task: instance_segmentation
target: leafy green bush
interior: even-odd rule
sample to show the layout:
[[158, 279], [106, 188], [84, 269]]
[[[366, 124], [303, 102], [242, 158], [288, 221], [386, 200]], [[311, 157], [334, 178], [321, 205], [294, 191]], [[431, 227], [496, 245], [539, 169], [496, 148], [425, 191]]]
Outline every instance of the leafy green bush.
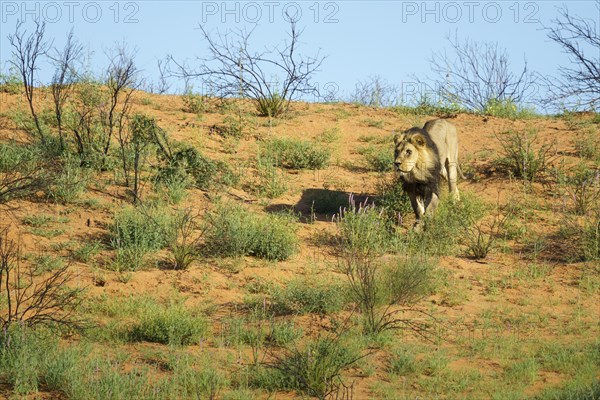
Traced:
[[381, 176], [377, 182], [375, 188], [376, 196], [374, 199], [375, 204], [385, 210], [385, 215], [391, 220], [398, 223], [404, 216], [413, 212], [409, 197], [403, 189], [399, 178], [395, 176]]
[[207, 218], [208, 223], [205, 233], [205, 246], [212, 255], [237, 257], [251, 255], [275, 261], [288, 259], [297, 251], [298, 241], [295, 232], [294, 222], [289, 216], [281, 215], [258, 215], [247, 210], [239, 204], [222, 202], [217, 205], [215, 209], [208, 213]]
[[461, 201], [455, 201], [448, 196], [442, 199], [433, 216], [428, 216], [425, 222], [425, 229], [419, 232], [411, 232], [408, 245], [411, 251], [418, 253], [424, 253], [437, 256], [455, 254], [461, 237], [457, 232], [463, 232], [465, 221], [478, 221], [485, 215], [486, 209], [486, 205], [474, 195], [467, 192], [461, 193]]
[[403, 346], [403, 347], [396, 348], [392, 351], [388, 366], [388, 371], [395, 375], [403, 375], [403, 376], [411, 374], [417, 371], [417, 361], [415, 357], [411, 352], [409, 348]]
[[191, 90], [188, 90], [181, 96], [184, 106], [182, 111], [196, 114], [200, 114], [206, 112], [208, 108], [208, 97], [204, 95], [196, 94]]
[[317, 136], [316, 140], [319, 142], [326, 143], [333, 143], [339, 140], [341, 136], [341, 130], [338, 125], [334, 127], [323, 130], [323, 132], [318, 135]]
[[79, 158], [70, 156], [66, 156], [62, 159], [58, 172], [55, 172], [52, 181], [47, 190], [47, 196], [51, 199], [60, 203], [71, 203], [78, 199], [85, 190], [90, 177], [89, 172], [81, 167], [81, 163]]
[[530, 108], [525, 108], [517, 105], [513, 100], [509, 99], [497, 100], [499, 99], [490, 99], [487, 103], [483, 111], [483, 114], [496, 117], [514, 119], [525, 119], [535, 117], [535, 110]]
[[156, 178], [158, 182], [175, 182], [181, 186], [185, 180], [182, 175], [183, 171], [192, 176], [196, 187], [205, 190], [209, 190], [218, 184], [230, 186], [236, 185], [240, 178], [229, 168], [227, 164], [221, 161], [214, 161], [204, 156], [195, 147], [184, 147], [173, 154], [170, 160], [165, 160], [164, 165], [160, 166]]
[[367, 255], [380, 255], [386, 252], [394, 243], [394, 238], [392, 226], [389, 219], [385, 218], [382, 209], [378, 209], [372, 204], [356, 204], [352, 196], [349, 207], [345, 209], [334, 217], [337, 224], [339, 232], [336, 239], [337, 245], [339, 249], [342, 253], [362, 256]]
[[327, 315], [341, 310], [346, 301], [346, 294], [344, 286], [340, 284], [326, 281], [313, 281], [309, 279], [295, 279], [282, 286], [271, 289], [271, 308], [277, 314], [285, 315], [290, 314], [296, 314], [315, 313], [323, 315]]
[[73, 250], [71, 254], [73, 259], [79, 262], [86, 263], [93, 259], [100, 252], [103, 247], [101, 242], [97, 241], [90, 241], [92, 242], [83, 243], [77, 248]]
[[24, 167], [35, 164], [39, 157], [35, 147], [20, 145], [14, 142], [2, 142], [0, 145], [0, 172], [11, 172], [18, 168], [22, 170]]
[[188, 189], [193, 185], [194, 179], [182, 168], [175, 167], [168, 170], [162, 169], [160, 174], [154, 179], [156, 191], [166, 198], [171, 204], [178, 204], [186, 197]]
[[22, 89], [23, 89], [23, 85], [22, 78], [18, 75], [16, 71], [12, 70], [8, 74], [4, 74], [0, 73], [0, 92], [12, 94], [20, 94]]
[[364, 157], [370, 169], [379, 172], [387, 172], [391, 171], [393, 166], [394, 160], [393, 153], [390, 147], [382, 147], [368, 146], [363, 148], [359, 151]]
[[279, 93], [275, 92], [271, 94], [265, 94], [264, 96], [256, 98], [256, 106], [257, 110], [261, 116], [276, 117], [280, 115], [285, 112], [287, 107], [287, 103], [286, 99], [282, 97]]
[[392, 110], [402, 115], [429, 116], [436, 116], [442, 118], [447, 118], [456, 116], [457, 114], [467, 112], [466, 110], [456, 103], [450, 103], [442, 101], [434, 102], [426, 96], [423, 96], [416, 106], [402, 105], [391, 107]]
[[263, 149], [264, 157], [276, 166], [293, 169], [320, 169], [324, 168], [328, 165], [330, 156], [330, 150], [326, 148], [322, 148], [317, 144], [309, 141], [305, 141], [294, 139], [283, 138], [279, 139], [273, 139], [265, 143]]
[[147, 307], [140, 317], [140, 321], [132, 326], [129, 330], [128, 335], [129, 340], [134, 341], [145, 341], [179, 346], [197, 343], [208, 331], [208, 323], [206, 319], [196, 313], [191, 312], [182, 303], [172, 303], [166, 306]]
[[112, 248], [116, 250], [115, 268], [119, 270], [127, 270], [134, 271], [143, 267], [148, 254], [164, 247], [173, 240], [175, 233], [173, 216], [158, 207], [138, 206], [140, 207], [125, 207], [115, 214], [114, 221], [110, 227], [111, 243]]

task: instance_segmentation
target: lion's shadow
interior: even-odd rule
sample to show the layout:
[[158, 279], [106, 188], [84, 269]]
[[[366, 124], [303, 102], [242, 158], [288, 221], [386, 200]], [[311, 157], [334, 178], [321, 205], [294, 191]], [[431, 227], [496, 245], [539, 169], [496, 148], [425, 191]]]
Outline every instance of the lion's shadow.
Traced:
[[352, 200], [355, 204], [363, 203], [366, 201], [371, 201], [374, 197], [367, 194], [355, 194], [343, 191], [324, 189], [310, 188], [303, 190], [300, 200], [295, 205], [281, 204], [273, 204], [266, 207], [265, 210], [272, 213], [283, 212], [292, 212], [301, 216], [301, 220], [305, 222], [312, 221], [332, 221], [333, 216], [349, 206]]

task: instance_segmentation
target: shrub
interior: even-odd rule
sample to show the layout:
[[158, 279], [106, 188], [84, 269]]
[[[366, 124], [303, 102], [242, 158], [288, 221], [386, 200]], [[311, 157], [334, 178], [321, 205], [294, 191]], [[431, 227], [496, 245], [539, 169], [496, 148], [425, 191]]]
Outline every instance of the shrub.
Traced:
[[394, 160], [393, 153], [390, 148], [386, 147], [379, 147], [369, 146], [360, 150], [360, 153], [364, 156], [367, 163], [370, 169], [379, 172], [387, 172], [391, 171], [393, 166]]
[[4, 74], [0, 73], [0, 92], [12, 94], [20, 94], [22, 89], [23, 84], [22, 80], [16, 71], [12, 70], [8, 74]]
[[4, 149], [0, 146], [0, 205], [19, 198], [35, 197], [37, 192], [47, 190], [48, 186], [52, 181], [52, 176], [46, 171], [46, 165], [39, 161], [30, 159], [14, 159], [11, 155], [7, 155], [2, 153]]
[[14, 325], [31, 328], [43, 327], [70, 330], [82, 330], [85, 324], [82, 319], [76, 317], [74, 312], [81, 304], [81, 296], [83, 289], [79, 288], [73, 289], [68, 287], [74, 275], [69, 271], [69, 265], [65, 265], [56, 259], [46, 259], [46, 263], [55, 263], [49, 266], [54, 269], [50, 274], [43, 279], [37, 279], [37, 265], [30, 265], [27, 269], [21, 268], [21, 245], [8, 238], [8, 229], [4, 229], [0, 234], [0, 280], [3, 284], [3, 290], [0, 294], [0, 303], [2, 307], [0, 314], [0, 329], [5, 333]]
[[289, 259], [298, 250], [298, 240], [296, 236], [294, 222], [291, 216], [285, 215], [268, 215], [257, 219], [255, 225], [250, 227], [254, 231], [255, 239], [250, 254], [254, 255], [258, 257], [276, 261]]
[[52, 223], [57, 222], [57, 220], [54, 216], [45, 214], [39, 214], [35, 215], [31, 215], [25, 216], [22, 220], [23, 223], [36, 228], [45, 227]]
[[514, 119], [523, 119], [535, 117], [535, 110], [530, 108], [526, 108], [519, 106], [511, 99], [490, 99], [484, 107], [483, 114], [496, 117]]
[[196, 313], [190, 312], [182, 303], [171, 303], [166, 306], [155, 305], [157, 307], [149, 307], [145, 309], [140, 317], [140, 321], [132, 326], [129, 330], [128, 337], [131, 341], [145, 341], [179, 346], [196, 343], [208, 332], [208, 322], [201, 316]]
[[36, 392], [40, 384], [39, 368], [45, 355], [46, 349], [57, 348], [56, 340], [49, 337], [45, 341], [41, 335], [35, 335], [31, 330], [16, 326], [11, 329], [5, 331], [0, 337], [0, 373], [6, 381], [10, 383], [15, 394], [19, 395], [23, 395]]
[[0, 171], [5, 173], [13, 171], [18, 168], [22, 169], [27, 166], [34, 165], [38, 160], [39, 156], [37, 153], [36, 149], [29, 146], [23, 146], [13, 142], [7, 142], [3, 143], [0, 143]]
[[208, 97], [205, 95], [196, 94], [190, 89], [185, 92], [182, 96], [182, 99], [184, 106], [182, 111], [196, 114], [200, 114], [206, 112], [208, 108]]
[[226, 116], [223, 121], [224, 125], [216, 130], [221, 136], [227, 139], [236, 139], [238, 140], [249, 135], [256, 127], [256, 121], [248, 113], [244, 112], [240, 105], [236, 103], [235, 106], [231, 107], [233, 114]]
[[284, 346], [293, 342], [302, 336], [302, 330], [296, 327], [294, 323], [290, 321], [277, 322], [271, 317], [267, 316], [260, 305], [258, 310], [253, 310], [250, 316], [245, 318], [234, 317], [230, 318], [224, 318], [221, 323], [221, 335], [225, 345], [230, 346], [249, 345], [255, 348], [262, 347], [268, 343], [277, 346]]
[[314, 281], [310, 279], [295, 279], [280, 287], [276, 287], [271, 290], [271, 307], [274, 312], [281, 315], [292, 314], [316, 313], [322, 315], [327, 315], [335, 312], [340, 311], [346, 301], [345, 296], [345, 289], [343, 285], [329, 281]]
[[125, 207], [116, 214], [113, 223], [110, 227], [111, 243], [112, 248], [116, 250], [115, 269], [120, 270], [127, 270], [134, 271], [143, 267], [148, 254], [164, 247], [173, 240], [174, 234], [173, 217], [162, 208], [140, 206], [138, 207]]
[[194, 214], [188, 209], [179, 213], [174, 219], [174, 227], [175, 233], [168, 246], [171, 252], [171, 256], [170, 263], [175, 270], [182, 270], [186, 269], [197, 259], [198, 255], [199, 242], [202, 232], [198, 232], [199, 226], [197, 219], [197, 215]]
[[469, 218], [461, 221], [462, 228], [461, 241], [467, 248], [467, 255], [475, 259], [481, 259], [486, 258], [489, 253], [496, 247], [497, 240], [504, 235], [505, 227], [509, 222], [512, 217], [511, 210], [507, 208], [503, 210], [499, 209], [493, 216], [479, 220], [475, 219], [479, 215], [473, 215]]
[[298, 247], [296, 234], [292, 219], [288, 216], [280, 215], [260, 215], [252, 213], [240, 205], [233, 203], [227, 203], [223, 202], [207, 215], [208, 224], [205, 233], [205, 245], [209, 253], [220, 256], [238, 257], [248, 255], [252, 255], [274, 261], [285, 260], [294, 254]]
[[325, 399], [330, 397], [337, 398], [335, 394], [343, 396], [345, 386], [342, 377], [343, 372], [362, 357], [356, 348], [342, 344], [340, 337], [331, 338], [327, 337], [320, 337], [313, 340], [308, 341], [303, 348], [291, 348], [286, 350], [284, 355], [278, 359], [273, 366], [279, 373], [279, 384], [284, 389], [289, 388], [319, 399]]
[[508, 172], [517, 178], [529, 181], [533, 181], [541, 177], [546, 171], [552, 160], [551, 154], [553, 150], [553, 146], [546, 144], [537, 146], [537, 134], [535, 130], [521, 131], [513, 131], [511, 130], [495, 136], [502, 146], [501, 158], [496, 161], [499, 166], [508, 170]]
[[567, 198], [571, 201], [574, 213], [578, 215], [585, 215], [599, 206], [600, 194], [600, 170], [589, 169], [585, 164], [580, 164], [571, 171], [566, 173], [558, 172], [557, 180], [563, 189]]
[[165, 197], [172, 204], [178, 204], [186, 197], [187, 191], [193, 184], [194, 179], [182, 168], [175, 167], [168, 171], [163, 170], [163, 172], [155, 178], [155, 189]]
[[376, 195], [374, 200], [375, 204], [383, 209], [386, 216], [392, 221], [401, 223], [404, 216], [413, 212], [409, 197], [403, 189], [399, 178], [395, 176], [383, 176], [378, 179], [375, 189]]
[[404, 347], [400, 347], [393, 350], [390, 357], [388, 367], [388, 371], [396, 375], [408, 375], [416, 372], [418, 368], [417, 365], [417, 361], [414, 355], [411, 353], [409, 348]]
[[341, 136], [341, 130], [338, 125], [334, 127], [323, 130], [323, 132], [318, 135], [317, 136], [316, 140], [319, 142], [326, 143], [333, 143], [339, 140]]
[[485, 204], [472, 194], [464, 191], [461, 195], [461, 201], [454, 201], [450, 196], [441, 199], [440, 203], [433, 216], [426, 216], [425, 229], [419, 232], [410, 232], [408, 245], [412, 252], [421, 253], [423, 252], [428, 254], [437, 256], [454, 254], [461, 236], [456, 233], [461, 232], [464, 228], [464, 221], [479, 221], [485, 214], [486, 208]]
[[583, 157], [591, 160], [600, 161], [600, 142], [598, 139], [598, 128], [591, 127], [579, 135], [579, 137], [575, 139], [575, 147], [580, 157]]
[[584, 261], [593, 261], [600, 260], [600, 210], [584, 218], [567, 218], [566, 223], [561, 226], [561, 236], [569, 242], [565, 244], [565, 249], [569, 249], [568, 255], [573, 256], [570, 260], [579, 258]]
[[330, 156], [330, 150], [326, 148], [321, 148], [318, 144], [307, 141], [303, 141], [294, 139], [280, 138], [282, 139], [273, 139], [265, 143], [264, 148], [264, 157], [276, 166], [293, 169], [320, 169], [324, 168], [328, 165]]
[[583, 259], [587, 261], [600, 260], [600, 211], [597, 211], [594, 217], [586, 219], [581, 229], [580, 238], [580, 246], [582, 250]]
[[205, 361], [198, 371], [197, 361], [188, 357], [181, 357], [177, 360], [173, 370], [173, 386], [174, 392], [166, 394], [165, 398], [207, 399], [211, 400], [223, 398], [220, 394], [221, 390], [228, 385], [228, 381], [224, 374], [214, 368], [214, 364]]
[[351, 197], [349, 207], [343, 210], [333, 218], [337, 224], [339, 232], [336, 239], [337, 245], [342, 254], [349, 254], [358, 256], [375, 255], [380, 255], [386, 252], [392, 246], [394, 237], [391, 224], [389, 220], [385, 218], [381, 209], [377, 209], [373, 204], [356, 204], [353, 197]]
[[[423, 297], [431, 293], [433, 286], [433, 280], [435, 264], [426, 256], [409, 256], [397, 259], [388, 263], [382, 263], [370, 255], [351, 254], [343, 257], [339, 264], [339, 269], [347, 276], [350, 287], [350, 296], [360, 308], [363, 315], [364, 331], [368, 334], [378, 334], [386, 330], [396, 328], [406, 323], [406, 320], [400, 317], [401, 310], [391, 307], [396, 306], [409, 307], [414, 305]], [[422, 333], [420, 323], [410, 322], [407, 326]]]
[[390, 109], [402, 115], [427, 116], [436, 116], [442, 118], [451, 118], [461, 113], [468, 112], [457, 103], [451, 103], [442, 101], [434, 102], [424, 95], [415, 106], [401, 105], [395, 106]]
[[103, 246], [101, 242], [97, 241], [90, 241], [92, 242], [83, 243], [77, 248], [72, 251], [72, 258], [77, 261], [84, 263], [86, 263], [93, 259], [101, 250]]
[[182, 170], [192, 176], [195, 182], [195, 186], [203, 190], [208, 190], [217, 184], [229, 185], [236, 185], [239, 179], [224, 162], [211, 160], [203, 155], [196, 149], [192, 147], [184, 147], [173, 154], [170, 159], [163, 166], [159, 167], [157, 178], [158, 182], [166, 182], [181, 179]]
[[267, 93], [262, 96], [258, 96], [256, 99], [256, 107], [258, 112], [260, 116], [276, 117], [283, 113], [287, 108], [287, 103], [286, 99], [282, 97], [279, 93], [275, 92], [271, 94]]
[[266, 197], [272, 199], [280, 196], [287, 191], [286, 176], [274, 166], [273, 163], [263, 157], [259, 154], [257, 157], [256, 164], [257, 180], [252, 183], [252, 189], [257, 195]]
[[47, 196], [54, 201], [61, 203], [70, 203], [78, 199], [81, 194], [85, 191], [87, 183], [89, 179], [89, 172], [80, 167], [80, 159], [73, 157], [67, 156], [62, 159], [61, 165], [52, 180], [52, 184], [47, 188]]

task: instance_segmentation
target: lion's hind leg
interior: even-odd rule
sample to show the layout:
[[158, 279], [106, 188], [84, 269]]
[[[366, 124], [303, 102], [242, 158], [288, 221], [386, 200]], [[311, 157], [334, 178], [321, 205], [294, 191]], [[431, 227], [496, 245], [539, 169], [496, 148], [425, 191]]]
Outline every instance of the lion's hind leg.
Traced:
[[460, 200], [460, 194], [457, 186], [458, 168], [458, 164], [456, 161], [452, 161], [448, 160], [447, 165], [448, 163], [448, 180], [449, 190], [454, 200]]

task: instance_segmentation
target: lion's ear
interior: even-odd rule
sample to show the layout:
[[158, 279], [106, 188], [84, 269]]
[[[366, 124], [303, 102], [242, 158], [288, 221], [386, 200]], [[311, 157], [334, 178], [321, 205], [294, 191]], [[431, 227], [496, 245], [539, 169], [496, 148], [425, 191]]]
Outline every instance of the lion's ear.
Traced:
[[425, 137], [421, 134], [416, 134], [411, 138], [411, 142], [415, 145], [420, 147], [424, 147], [426, 143]]
[[403, 134], [405, 133], [395, 133], [394, 136], [394, 141], [395, 145], [397, 145], [403, 141], [405, 135]]

